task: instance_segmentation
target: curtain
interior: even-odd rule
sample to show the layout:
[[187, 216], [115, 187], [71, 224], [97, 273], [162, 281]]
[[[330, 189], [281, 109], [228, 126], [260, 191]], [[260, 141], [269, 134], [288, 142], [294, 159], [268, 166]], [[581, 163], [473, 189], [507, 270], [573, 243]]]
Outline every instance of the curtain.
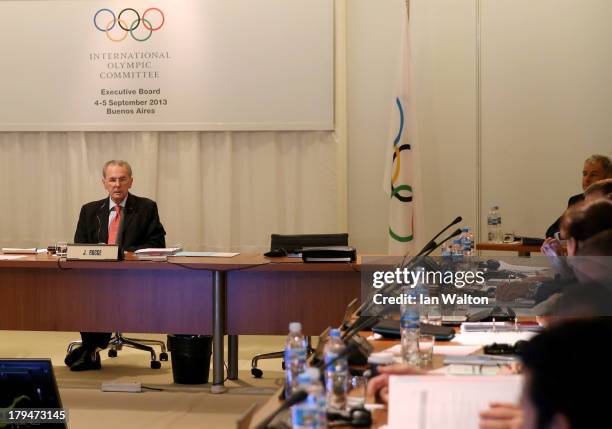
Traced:
[[162, 222], [167, 232], [167, 246], [179, 245], [188, 250], [259, 252], [269, 248], [270, 233], [317, 233], [342, 232], [346, 211], [344, 192], [346, 177], [338, 168], [343, 151], [334, 132], [321, 131], [286, 132], [85, 132], [0, 133], [0, 165], [4, 182], [0, 192], [0, 247], [45, 247], [58, 241], [72, 241], [81, 205], [107, 196], [101, 182], [103, 163], [110, 159], [124, 159], [132, 165], [134, 182], [131, 192], [157, 201]]

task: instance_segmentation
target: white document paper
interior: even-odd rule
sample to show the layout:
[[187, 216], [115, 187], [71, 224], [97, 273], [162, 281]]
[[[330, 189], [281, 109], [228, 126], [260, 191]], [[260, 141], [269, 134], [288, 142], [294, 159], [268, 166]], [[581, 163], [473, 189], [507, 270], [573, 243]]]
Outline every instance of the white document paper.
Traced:
[[161, 256], [165, 255], [168, 256], [172, 255], [180, 251], [182, 249], [178, 247], [174, 247], [172, 248], [148, 248], [136, 250], [134, 253], [137, 255], [142, 255]]
[[24, 255], [0, 255], [0, 260], [13, 260], [25, 258], [27, 257]]
[[532, 338], [537, 333], [528, 331], [514, 331], [512, 332], [463, 332], [456, 335], [453, 340], [455, 342], [465, 346], [469, 345], [472, 346], [482, 346], [494, 343], [501, 343], [513, 345], [520, 340], [526, 341]]
[[183, 251], [175, 254], [173, 256], [196, 257], [209, 257], [230, 258], [238, 255], [241, 253], [223, 252], [197, 252]]
[[[472, 345], [466, 346], [462, 345], [456, 346], [458, 345], [439, 345], [441, 346], [435, 345], [434, 348], [434, 354], [440, 355], [453, 356], [465, 356], [470, 355], [480, 350], [482, 346]], [[385, 352], [389, 352], [396, 356], [401, 355], [401, 344], [397, 344], [383, 351]]]
[[479, 427], [479, 412], [487, 409], [490, 402], [503, 402], [518, 403], [521, 387], [521, 377], [513, 375], [492, 377], [486, 376], [392, 376], [390, 380], [389, 429], [401, 429], [405, 428], [426, 429], [452, 428], [457, 429], [471, 429]]
[[2, 253], [7, 254], [36, 254], [37, 252], [37, 248], [2, 248]]

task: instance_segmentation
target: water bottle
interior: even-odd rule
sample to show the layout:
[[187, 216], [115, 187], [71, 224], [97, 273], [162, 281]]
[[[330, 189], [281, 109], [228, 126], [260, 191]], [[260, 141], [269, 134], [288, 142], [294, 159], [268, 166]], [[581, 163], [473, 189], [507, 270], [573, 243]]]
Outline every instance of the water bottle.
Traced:
[[286, 376], [285, 391], [286, 397], [288, 397], [293, 393], [294, 389], [298, 384], [298, 375], [304, 372], [305, 367], [307, 343], [305, 338], [301, 332], [301, 323], [297, 322], [293, 322], [289, 324], [289, 334], [286, 342], [284, 359]]
[[451, 246], [447, 244], [443, 244], [441, 250], [442, 261], [450, 260], [451, 258], [451, 252], [452, 246]]
[[429, 290], [425, 280], [425, 269], [419, 266], [414, 269], [416, 276], [416, 281], [411, 293], [415, 296], [416, 305], [415, 303], [414, 306], [419, 317], [420, 323], [428, 323], [428, 313], [429, 305], [427, 304], [429, 297]]
[[414, 288], [410, 288], [410, 286], [406, 286], [402, 292], [412, 298], [410, 303], [400, 305], [400, 321], [401, 343], [402, 358], [404, 362], [413, 365], [418, 365], [419, 361], [418, 342], [420, 334], [419, 305], [419, 298]]
[[463, 257], [469, 257], [473, 256], [474, 244], [474, 239], [473, 235], [470, 231], [470, 227], [462, 227], [462, 233], [460, 237], [461, 242], [463, 251]]
[[501, 215], [498, 206], [492, 206], [488, 214], [487, 220], [488, 232], [488, 242], [501, 242]]
[[311, 367], [305, 369], [305, 373], [309, 376], [310, 383], [307, 390], [309, 394], [309, 399], [313, 405], [315, 417], [314, 418], [317, 429], [327, 429], [327, 406], [325, 390], [320, 379], [320, 369]]
[[462, 262], [463, 260], [463, 247], [462, 240], [460, 239], [456, 239], [452, 240], [451, 255], [453, 262], [458, 263]]
[[326, 393], [327, 405], [331, 408], [343, 410], [346, 406], [348, 387], [348, 369], [346, 357], [339, 358], [333, 364], [328, 364], [344, 351], [345, 346], [340, 336], [340, 331], [337, 329], [332, 329], [329, 334], [329, 337], [324, 349], [324, 361], [327, 366], [326, 371]]
[[296, 389], [304, 390], [309, 393], [305, 400], [291, 407], [291, 413], [292, 429], [317, 429], [318, 411], [318, 405], [314, 396], [311, 396], [312, 384], [309, 374], [303, 372], [297, 376], [297, 382]]

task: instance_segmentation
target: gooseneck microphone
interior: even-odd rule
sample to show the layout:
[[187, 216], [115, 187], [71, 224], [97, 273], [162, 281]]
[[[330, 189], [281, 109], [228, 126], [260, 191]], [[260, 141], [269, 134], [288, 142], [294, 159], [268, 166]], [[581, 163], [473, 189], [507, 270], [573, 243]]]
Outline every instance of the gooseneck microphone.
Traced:
[[[457, 224], [462, 221], [462, 216], [458, 216], [449, 224], [430, 240], [421, 251], [421, 252], [425, 253], [425, 248], [430, 247], [431, 243], [435, 244], [435, 241], [440, 235], [451, 227]], [[449, 239], [444, 240], [445, 241]]]
[[[438, 233], [414, 256], [405, 264], [403, 259], [399, 266], [394, 267], [394, 270], [398, 268], [405, 269], [410, 269], [425, 257], [431, 253], [445, 242], [461, 233], [461, 229], [457, 229], [447, 237], [438, 242], [435, 241], [439, 236], [451, 227], [461, 221], [462, 217], [458, 216]], [[354, 313], [360, 317], [345, 331], [346, 335], [350, 332], [354, 334], [359, 330], [368, 328], [374, 325], [384, 315], [384, 310], [378, 309], [373, 316], [364, 316], [363, 313], [371, 310], [374, 304], [372, 300], [374, 293], [373, 291]], [[395, 291], [399, 286], [393, 283], [385, 286], [375, 293], [382, 294], [391, 293]]]
[[[98, 214], [96, 214], [96, 218], [98, 223], [97, 236], [97, 242], [99, 243], [101, 242], [100, 238], [101, 226], [101, 222], [100, 218]], [[105, 202], [100, 206], [99, 210], [101, 210], [105, 208], [106, 206], [106, 199]]]
[[98, 222], [97, 237], [97, 242], [100, 243], [100, 239], [101, 225], [101, 221], [98, 215], [96, 215], [96, 218]]
[[424, 253], [422, 256], [426, 256], [433, 252], [433, 251], [444, 243], [453, 238], [461, 234], [462, 230], [458, 228], [451, 234], [438, 243], [432, 240], [432, 244], [431, 249]]

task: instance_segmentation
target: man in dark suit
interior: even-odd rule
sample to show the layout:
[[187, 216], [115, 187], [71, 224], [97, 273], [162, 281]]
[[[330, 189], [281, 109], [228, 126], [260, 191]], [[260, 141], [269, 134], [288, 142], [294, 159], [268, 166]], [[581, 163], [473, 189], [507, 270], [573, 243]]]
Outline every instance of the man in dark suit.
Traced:
[[[604, 155], [593, 155], [585, 160], [582, 175], [582, 187], [584, 191], [592, 184], [598, 181], [612, 178], [612, 164], [610, 158]], [[555, 233], [559, 232], [561, 217], [560, 217], [546, 230], [546, 237], [550, 238], [554, 237]], [[585, 200], [585, 196], [583, 193], [572, 196], [568, 201], [568, 208]]]
[[[103, 243], [119, 245], [123, 250], [132, 252], [139, 249], [148, 248], [165, 248], [165, 231], [160, 221], [156, 203], [150, 199], [139, 197], [129, 193], [133, 182], [132, 169], [126, 161], [111, 160], [104, 164], [102, 182], [108, 194], [107, 198], [89, 203], [82, 206], [74, 239], [74, 243], [87, 243], [92, 244]], [[81, 332], [82, 345], [66, 356], [65, 363], [74, 371], [80, 371], [101, 368], [100, 359], [98, 351], [107, 347], [112, 333], [93, 333]]]

